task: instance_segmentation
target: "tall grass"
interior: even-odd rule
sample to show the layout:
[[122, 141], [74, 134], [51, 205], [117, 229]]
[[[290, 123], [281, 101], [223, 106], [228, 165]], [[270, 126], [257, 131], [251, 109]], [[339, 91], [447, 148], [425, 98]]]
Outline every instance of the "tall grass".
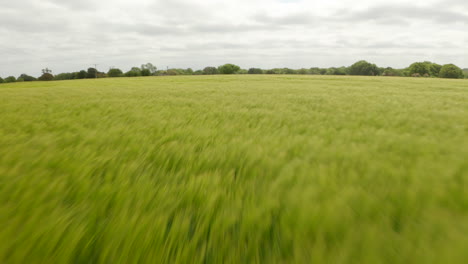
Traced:
[[0, 85], [0, 263], [390, 263], [465, 263], [468, 258], [468, 101], [468, 83], [462, 80], [350, 77], [266, 76], [215, 76], [203, 77], [131, 78]]

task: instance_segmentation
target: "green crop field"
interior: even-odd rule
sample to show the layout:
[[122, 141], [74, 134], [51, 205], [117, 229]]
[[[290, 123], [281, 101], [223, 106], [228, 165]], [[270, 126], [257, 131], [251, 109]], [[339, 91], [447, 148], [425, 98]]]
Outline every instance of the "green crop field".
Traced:
[[361, 264], [400, 263], [467, 263], [468, 252], [468, 81], [418, 78], [237, 75], [233, 76], [168, 77], [129, 78], [0, 84], [0, 263], [357, 263]]

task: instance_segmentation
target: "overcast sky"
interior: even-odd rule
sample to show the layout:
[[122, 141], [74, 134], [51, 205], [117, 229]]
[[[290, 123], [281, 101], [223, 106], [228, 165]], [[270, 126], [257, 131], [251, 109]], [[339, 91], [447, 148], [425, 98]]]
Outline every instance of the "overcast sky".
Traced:
[[237, 64], [244, 68], [255, 67], [268, 68], [281, 67], [300, 68], [340, 66], [347, 66], [360, 59], [365, 59], [380, 66], [405, 67], [416, 61], [431, 60], [442, 64], [453, 63], [461, 67], [468, 67], [468, 0], [237, 0], [79, 0], [18, 0], [2, 2], [0, 6], [0, 76], [18, 75], [24, 72], [37, 77], [43, 68], [48, 67], [55, 73], [76, 71], [87, 68], [96, 63], [100, 71], [107, 71], [112, 65], [125, 71], [149, 61], [159, 68], [171, 67], [200, 69], [206, 66], [217, 66], [228, 62]]

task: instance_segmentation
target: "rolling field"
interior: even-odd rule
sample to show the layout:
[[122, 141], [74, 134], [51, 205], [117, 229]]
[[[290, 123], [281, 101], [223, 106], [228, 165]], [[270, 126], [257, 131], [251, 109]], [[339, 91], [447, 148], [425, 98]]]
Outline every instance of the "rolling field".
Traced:
[[261, 76], [156, 77], [0, 84], [0, 263], [360, 263], [425, 263], [466, 263], [468, 256], [468, 81], [413, 78], [296, 76]]

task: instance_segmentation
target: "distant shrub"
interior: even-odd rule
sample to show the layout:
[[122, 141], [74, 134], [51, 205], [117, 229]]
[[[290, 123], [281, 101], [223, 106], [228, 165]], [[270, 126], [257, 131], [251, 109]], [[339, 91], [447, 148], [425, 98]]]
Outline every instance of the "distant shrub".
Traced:
[[35, 77], [27, 75], [28, 74], [22, 74], [18, 77], [21, 78], [25, 81], [36, 81], [37, 79]]
[[72, 73], [61, 73], [54, 76], [54, 80], [69, 80], [74, 79], [75, 75]]
[[338, 68], [332, 67], [333, 68], [329, 68], [326, 72], [325, 75], [346, 75], [346, 71], [347, 71], [346, 67], [342, 67]]
[[411, 64], [409, 67], [409, 72], [410, 76], [415, 77], [414, 74], [419, 74], [419, 76], [417, 77], [423, 76], [426, 74], [430, 74], [430, 63], [424, 62], [418, 62]]
[[219, 74], [218, 68], [214, 67], [205, 67], [203, 70], [203, 74], [208, 75], [212, 75]]
[[93, 68], [88, 68], [87, 73], [87, 77], [85, 78], [97, 78], [98, 73], [97, 69]]
[[439, 77], [444, 78], [452, 78], [456, 79], [460, 78], [464, 78], [464, 75], [462, 69], [457, 66], [453, 64], [449, 64], [442, 66], [439, 75]]
[[51, 81], [55, 78], [54, 77], [51, 73], [47, 73], [48, 72], [44, 73], [41, 77], [38, 78], [39, 81]]
[[80, 70], [82, 71], [75, 73], [75, 78], [78, 79], [84, 79], [86, 78], [88, 73], [84, 70]]
[[422, 76], [418, 73], [415, 73], [411, 74], [411, 77], [420, 77]]
[[349, 67], [349, 74], [352, 75], [372, 76], [374, 76], [379, 75], [380, 71], [378, 67], [376, 65], [363, 60], [355, 63]]
[[248, 74], [263, 74], [263, 70], [258, 68], [251, 68], [248, 70]]
[[14, 76], [10, 76], [4, 79], [5, 84], [6, 83], [9, 83], [16, 82], [16, 78]]
[[113, 68], [109, 70], [107, 74], [109, 78], [110, 77], [121, 77], [123, 76], [123, 72], [119, 69], [117, 68]]
[[401, 70], [394, 69], [390, 67], [389, 67], [385, 69], [384, 70], [382, 74], [384, 76], [403, 76], [403, 74]]
[[136, 77], [141, 76], [141, 70], [137, 70], [139, 71], [133, 69], [125, 73], [125, 76], [128, 77]]
[[151, 76], [152, 75], [150, 70], [148, 69], [142, 69], [141, 72], [141, 76]]
[[233, 74], [237, 73], [240, 69], [240, 67], [236, 65], [232, 64], [224, 64], [226, 65], [219, 66], [218, 69], [219, 73], [224, 74]]
[[166, 75], [173, 76], [178, 75], [178, 71], [174, 69], [170, 69], [166, 71]]

